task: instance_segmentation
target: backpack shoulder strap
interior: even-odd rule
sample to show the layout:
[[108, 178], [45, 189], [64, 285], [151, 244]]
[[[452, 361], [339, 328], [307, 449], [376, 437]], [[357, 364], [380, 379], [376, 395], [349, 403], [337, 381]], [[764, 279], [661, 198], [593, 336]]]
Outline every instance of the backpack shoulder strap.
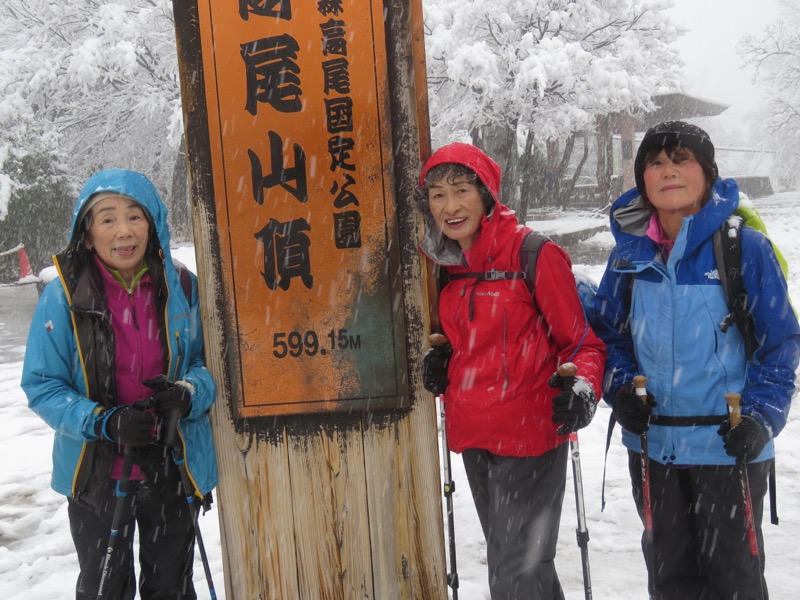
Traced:
[[520, 266], [521, 270], [524, 274], [526, 284], [532, 295], [534, 294], [534, 287], [536, 267], [539, 254], [544, 243], [550, 241], [549, 237], [539, 232], [533, 231], [525, 235], [520, 251]]
[[178, 274], [182, 290], [190, 306], [191, 306], [191, 293], [192, 285], [190, 271], [181, 261], [173, 260], [174, 266]]
[[539, 253], [543, 244], [551, 239], [542, 233], [532, 231], [526, 234], [520, 249], [520, 272], [491, 270], [483, 272], [440, 273], [439, 277], [440, 289], [450, 280], [469, 278], [481, 281], [496, 281], [506, 279], [524, 279], [529, 290], [533, 293], [535, 271]]
[[722, 332], [726, 331], [733, 324], [737, 325], [745, 343], [745, 353], [747, 360], [751, 359], [757, 347], [757, 343], [752, 316], [749, 307], [748, 296], [742, 275], [741, 218], [729, 218], [713, 236], [713, 244], [718, 273], [730, 313], [721, 325]]

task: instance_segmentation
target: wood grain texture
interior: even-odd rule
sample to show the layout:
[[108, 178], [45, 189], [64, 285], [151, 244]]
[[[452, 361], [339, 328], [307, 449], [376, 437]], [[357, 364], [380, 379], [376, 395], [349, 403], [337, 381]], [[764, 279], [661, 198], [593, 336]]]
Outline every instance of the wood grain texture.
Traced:
[[[412, 201], [421, 154], [428, 155], [427, 106], [419, 64], [423, 64], [421, 3], [391, 5], [387, 31], [393, 83], [401, 91], [393, 95], [393, 143], [399, 204], [400, 264], [412, 400], [411, 409], [365, 413], [240, 419], [236, 409], [241, 393], [235, 321], [225, 290], [225, 269], [220, 252], [206, 103], [197, 0], [174, 0], [198, 277], [204, 328], [207, 366], [216, 380], [219, 393], [211, 414], [221, 480], [215, 492], [220, 524], [227, 600], [296, 599], [447, 599], [443, 525], [434, 398], [423, 390], [418, 366], [429, 328], [424, 290], [425, 281], [416, 247], [421, 225]], [[408, 46], [414, 40], [413, 60]]]

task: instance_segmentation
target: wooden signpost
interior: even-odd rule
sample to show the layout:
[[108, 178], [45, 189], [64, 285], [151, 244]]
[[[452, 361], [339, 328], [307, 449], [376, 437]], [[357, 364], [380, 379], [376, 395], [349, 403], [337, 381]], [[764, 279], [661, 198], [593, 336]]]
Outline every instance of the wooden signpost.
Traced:
[[416, 246], [421, 225], [412, 201], [421, 159], [429, 150], [421, 2], [385, 3], [374, 0], [174, 0], [198, 270], [201, 282], [207, 361], [220, 390], [212, 417], [221, 477], [218, 492], [227, 599], [261, 598], [443, 598], [447, 596], [434, 402], [421, 386], [419, 362], [427, 334], [424, 276]]

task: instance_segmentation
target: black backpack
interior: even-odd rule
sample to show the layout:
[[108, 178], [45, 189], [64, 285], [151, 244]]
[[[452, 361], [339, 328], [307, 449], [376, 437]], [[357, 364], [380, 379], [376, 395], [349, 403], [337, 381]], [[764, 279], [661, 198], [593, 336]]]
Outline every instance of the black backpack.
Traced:
[[758, 346], [758, 342], [756, 338], [753, 319], [749, 307], [748, 297], [742, 274], [742, 260], [741, 237], [742, 220], [738, 217], [732, 217], [725, 220], [723, 226], [713, 234], [713, 244], [718, 273], [730, 312], [720, 326], [724, 333], [733, 323], [738, 327], [745, 344], [745, 355], [749, 362]]
[[[520, 250], [520, 263], [526, 284], [532, 295], [534, 303], [536, 302], [534, 290], [535, 272], [539, 254], [544, 244], [551, 241], [549, 237], [539, 232], [533, 231], [526, 235]], [[573, 272], [577, 290], [588, 324], [593, 325], [595, 312], [594, 301], [597, 290], [597, 284], [588, 277]]]

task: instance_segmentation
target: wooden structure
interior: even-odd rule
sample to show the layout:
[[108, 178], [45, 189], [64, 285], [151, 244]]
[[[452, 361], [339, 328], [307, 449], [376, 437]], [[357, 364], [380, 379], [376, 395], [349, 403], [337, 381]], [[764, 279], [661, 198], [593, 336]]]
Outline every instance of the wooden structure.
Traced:
[[[416, 246], [422, 225], [412, 201], [421, 161], [429, 149], [421, 1], [385, 4], [376, 0], [348, 0], [336, 3], [300, 3], [283, 0], [232, 3], [222, 0], [174, 0], [194, 229], [208, 363], [219, 389], [212, 417], [220, 474], [217, 496], [222, 536], [226, 596], [230, 600], [278, 599], [447, 598], [436, 417], [433, 398], [422, 389], [419, 363], [429, 330], [424, 271]], [[367, 123], [349, 138], [324, 136], [329, 145], [350, 142], [354, 170], [325, 171], [318, 149], [306, 153], [301, 146], [316, 144], [315, 136], [304, 137], [328, 117], [327, 128], [342, 126], [348, 99]], [[352, 78], [374, 78], [345, 89], [343, 79], [322, 79], [320, 67], [345, 68], [344, 43], [351, 50]], [[299, 268], [283, 281], [299, 244], [287, 248], [286, 239], [305, 241], [302, 256], [328, 266], [316, 272]], [[361, 208], [358, 218], [324, 236], [315, 234], [335, 222], [345, 204]], [[358, 165], [364, 180], [360, 204], [343, 193]], [[391, 345], [364, 349], [368, 339], [389, 334]], [[292, 219], [293, 228], [274, 227], [265, 235], [264, 211], [269, 211], [267, 224]], [[339, 316], [328, 347], [324, 343], [330, 312]], [[371, 323], [357, 340], [351, 328]], [[299, 213], [284, 215], [287, 205]], [[283, 292], [288, 300], [271, 301]], [[317, 56], [317, 65], [302, 61]]]

